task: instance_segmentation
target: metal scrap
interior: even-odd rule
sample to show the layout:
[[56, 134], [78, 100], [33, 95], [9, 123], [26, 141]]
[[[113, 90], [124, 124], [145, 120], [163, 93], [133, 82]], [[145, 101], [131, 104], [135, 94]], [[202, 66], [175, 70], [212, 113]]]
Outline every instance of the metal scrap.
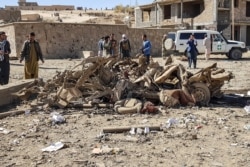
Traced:
[[[154, 62], [152, 58], [150, 64], [146, 65], [143, 55], [139, 55], [137, 59], [129, 59], [121, 60], [114, 57], [90, 57], [83, 59], [84, 60], [70, 70], [59, 72], [51, 79], [45, 82], [36, 80], [33, 84], [23, 89], [15, 94], [23, 100], [29, 100], [32, 94], [37, 93], [37, 99], [40, 103], [49, 104], [50, 107], [56, 106], [62, 108], [69, 107], [74, 107], [74, 103], [79, 106], [79, 99], [81, 99], [82, 106], [89, 106], [85, 104], [93, 104], [93, 101], [106, 104], [114, 104], [118, 101], [130, 98], [138, 99], [138, 103], [149, 101], [156, 105], [161, 103], [169, 107], [171, 107], [177, 104], [181, 105], [185, 105], [189, 104], [190, 100], [183, 100], [183, 95], [187, 99], [193, 99], [193, 103], [199, 103], [205, 105], [209, 103], [211, 97], [217, 97], [222, 94], [221, 89], [225, 81], [229, 81], [233, 77], [232, 73], [226, 73], [224, 69], [218, 68], [216, 63], [193, 74], [185, 69], [183, 65], [179, 64], [175, 64], [170, 56], [164, 66], [160, 66], [158, 62]], [[165, 93], [170, 90], [175, 90], [181, 92], [175, 97], [171, 94]], [[176, 104], [167, 103], [168, 99], [173, 98]], [[141, 110], [141, 108], [135, 111], [139, 112]], [[142, 103], [140, 107], [144, 106]]]

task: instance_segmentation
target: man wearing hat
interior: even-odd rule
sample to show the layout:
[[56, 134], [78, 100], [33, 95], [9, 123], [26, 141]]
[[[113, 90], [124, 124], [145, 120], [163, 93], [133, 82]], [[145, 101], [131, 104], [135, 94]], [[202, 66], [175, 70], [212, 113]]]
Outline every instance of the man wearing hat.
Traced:
[[8, 40], [7, 42], [7, 37], [5, 33], [6, 32], [1, 31], [0, 34], [0, 84], [3, 85], [8, 84], [9, 80], [10, 68], [9, 57], [10, 52], [11, 54], [10, 44]]
[[131, 48], [129, 39], [127, 38], [125, 34], [124, 35], [123, 33], [122, 38], [119, 43], [119, 50], [120, 56], [123, 60], [125, 58], [129, 58], [130, 56]]

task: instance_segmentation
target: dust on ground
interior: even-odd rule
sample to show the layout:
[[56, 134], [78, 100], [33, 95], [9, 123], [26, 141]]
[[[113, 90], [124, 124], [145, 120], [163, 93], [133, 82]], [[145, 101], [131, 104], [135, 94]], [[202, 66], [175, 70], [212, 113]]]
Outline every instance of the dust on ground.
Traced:
[[[207, 107], [191, 107], [171, 108], [154, 115], [141, 114], [125, 115], [120, 115], [116, 113], [111, 109], [100, 109], [96, 108], [86, 109], [51, 109], [45, 112], [42, 108], [37, 111], [7, 118], [0, 120], [0, 127], [10, 131], [7, 135], [0, 128], [0, 140], [1, 144], [0, 159], [0, 166], [85, 166], [114, 167], [121, 166], [132, 167], [147, 166], [151, 167], [180, 166], [205, 166], [224, 167], [231, 166], [248, 166], [250, 162], [250, 142], [248, 126], [250, 126], [250, 115], [246, 112], [242, 106], [238, 106], [233, 103], [211, 104]], [[242, 60], [238, 61], [229, 60], [223, 55], [212, 55], [210, 60], [206, 62], [201, 54], [198, 59], [197, 65], [199, 69], [189, 69], [193, 72], [197, 71], [202, 68], [217, 62], [218, 67], [225, 68], [226, 71], [232, 71], [235, 77], [231, 82], [224, 85], [223, 89], [231, 92], [250, 89], [250, 76], [248, 69], [250, 62], [250, 53], [244, 55]], [[57, 70], [70, 69], [82, 61], [80, 59], [66, 60], [45, 60], [45, 64], [40, 64], [39, 73], [40, 77], [46, 79], [51, 78]], [[121, 133], [101, 134], [102, 129], [106, 127], [139, 126], [170, 126], [162, 131], [156, 131], [145, 134], [132, 134], [128, 132]], [[11, 62], [11, 82], [21, 79], [23, 75], [23, 64], [18, 63], [18, 59]], [[63, 148], [53, 152], [43, 152], [41, 149], [45, 148], [56, 142], [61, 142], [65, 145]], [[59, 112], [67, 121], [61, 124], [53, 124], [51, 112]], [[163, 63], [162, 58], [155, 58], [156, 61]], [[187, 68], [187, 62], [176, 61], [176, 63], [183, 63]]]

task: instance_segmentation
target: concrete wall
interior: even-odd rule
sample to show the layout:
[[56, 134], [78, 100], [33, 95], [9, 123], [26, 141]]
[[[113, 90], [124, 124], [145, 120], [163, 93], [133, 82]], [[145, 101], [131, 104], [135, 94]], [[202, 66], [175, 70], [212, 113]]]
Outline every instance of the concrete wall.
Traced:
[[[246, 6], [246, 1], [239, 1], [239, 5], [237, 9], [236, 7], [234, 10], [234, 16], [236, 24], [238, 22], [248, 22], [250, 25], [250, 17], [246, 17]], [[248, 10], [250, 10], [250, 9], [247, 9]]]
[[39, 14], [25, 14], [27, 15], [22, 15], [21, 17], [22, 19], [20, 20], [25, 21], [37, 21], [41, 20], [41, 18]]
[[121, 35], [125, 33], [128, 37], [132, 46], [132, 54], [137, 54], [139, 49], [142, 45], [142, 41], [141, 37], [144, 33], [148, 35], [148, 38], [151, 42], [153, 46], [152, 55], [161, 55], [161, 39], [163, 34], [174, 30], [170, 29], [137, 29], [129, 28], [124, 25], [108, 25], [86, 24], [57, 23], [13, 23], [5, 26], [1, 26], [0, 29], [5, 31], [9, 34], [8, 38], [11, 44], [12, 53], [11, 56], [19, 56], [23, 43], [27, 39], [27, 35], [31, 32], [36, 32], [36, 39], [39, 41], [45, 58], [73, 58], [78, 56], [79, 51], [94, 51], [95, 56], [98, 52], [97, 43], [100, 37], [114, 33], [118, 42], [121, 38]]
[[21, 11], [14, 11], [4, 10], [0, 10], [0, 20], [3, 20], [5, 22], [13, 22], [20, 21], [21, 19]]

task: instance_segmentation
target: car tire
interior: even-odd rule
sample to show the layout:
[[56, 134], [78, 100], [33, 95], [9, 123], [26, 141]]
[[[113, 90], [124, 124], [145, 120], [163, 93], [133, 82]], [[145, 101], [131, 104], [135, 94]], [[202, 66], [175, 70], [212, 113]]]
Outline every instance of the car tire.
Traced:
[[170, 38], [169, 38], [165, 40], [164, 45], [164, 46], [166, 50], [170, 50], [173, 49], [174, 45], [174, 41]]
[[242, 58], [242, 53], [240, 49], [234, 49], [230, 51], [230, 53], [229, 57], [234, 60], [238, 60]]
[[207, 86], [203, 83], [195, 83], [193, 84], [192, 85], [193, 89], [191, 93], [191, 94], [195, 99], [197, 104], [206, 105], [208, 105], [211, 97], [210, 91]]

